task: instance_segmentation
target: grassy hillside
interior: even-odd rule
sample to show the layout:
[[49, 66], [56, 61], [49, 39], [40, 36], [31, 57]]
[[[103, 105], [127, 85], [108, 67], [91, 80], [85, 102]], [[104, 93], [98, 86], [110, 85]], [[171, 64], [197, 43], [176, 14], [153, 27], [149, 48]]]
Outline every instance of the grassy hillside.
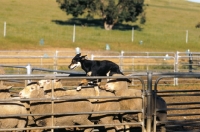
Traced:
[[[188, 2], [184, 0], [146, 0], [145, 3], [149, 5], [146, 8], [146, 13], [147, 21], [145, 25], [140, 25], [139, 22], [127, 25], [116, 25], [112, 31], [105, 31], [102, 27], [101, 21], [97, 22], [84, 22], [80, 23], [79, 19], [71, 20], [72, 16], [67, 16], [64, 12], [60, 10], [55, 0], [0, 0], [0, 31], [2, 35], [0, 33], [0, 43], [1, 45], [0, 50], [36, 49], [47, 48], [71, 48], [80, 47], [81, 49], [94, 50], [105, 50], [105, 45], [109, 43], [111, 50], [119, 51], [123, 50], [128, 51], [186, 51], [188, 48], [192, 51], [199, 51], [200, 47], [200, 29], [196, 29], [195, 26], [200, 20], [200, 4]], [[76, 26], [76, 34], [75, 43], [72, 42], [73, 30], [74, 23]], [[7, 30], [6, 37], [3, 37], [3, 25], [6, 20], [7, 26]], [[134, 32], [134, 42], [131, 41], [132, 27], [136, 29]], [[186, 30], [188, 30], [188, 43], [186, 43]], [[39, 44], [42, 38], [44, 41], [44, 45]], [[143, 40], [143, 45], [138, 43]], [[81, 24], [84, 24], [88, 26], [82, 26]]]

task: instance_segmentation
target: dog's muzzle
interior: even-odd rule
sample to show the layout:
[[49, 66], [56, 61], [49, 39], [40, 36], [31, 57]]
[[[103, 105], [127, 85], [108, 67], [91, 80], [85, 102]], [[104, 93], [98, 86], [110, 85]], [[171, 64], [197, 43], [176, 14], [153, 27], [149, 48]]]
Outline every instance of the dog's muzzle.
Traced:
[[81, 66], [81, 63], [79, 62], [77, 63], [73, 63], [68, 66], [70, 68], [68, 69], [74, 70], [76, 68]]
[[71, 69], [70, 67], [72, 66], [70, 65], [69, 64], [68, 68]]
[[72, 64], [67, 67], [72, 70], [73, 70], [78, 66], [76, 64]]

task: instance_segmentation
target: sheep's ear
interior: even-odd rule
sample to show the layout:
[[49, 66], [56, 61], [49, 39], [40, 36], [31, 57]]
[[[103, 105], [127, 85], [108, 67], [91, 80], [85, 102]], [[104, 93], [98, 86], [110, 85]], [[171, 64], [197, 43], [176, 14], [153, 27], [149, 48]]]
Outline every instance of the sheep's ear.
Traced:
[[7, 89], [10, 89], [14, 86], [7, 86]]
[[37, 82], [31, 82], [26, 85], [28, 86], [34, 84], [38, 84], [39, 86], [39, 83]]
[[56, 79], [56, 83], [57, 82], [61, 81], [61, 79]]
[[85, 56], [81, 56], [81, 60], [85, 60], [87, 55], [83, 55]]
[[8, 90], [12, 88], [14, 86], [8, 86], [2, 85], [1, 87], [0, 85], [0, 90]]

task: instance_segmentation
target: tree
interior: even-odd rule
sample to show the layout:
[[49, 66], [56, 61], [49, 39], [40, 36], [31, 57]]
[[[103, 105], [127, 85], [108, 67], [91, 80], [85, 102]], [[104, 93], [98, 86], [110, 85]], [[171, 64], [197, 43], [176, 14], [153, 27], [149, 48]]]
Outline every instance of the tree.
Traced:
[[86, 15], [88, 19], [92, 19], [95, 15], [98, 15], [103, 19], [104, 23], [104, 28], [107, 30], [111, 30], [116, 23], [121, 23], [125, 21], [128, 22], [134, 22], [138, 19], [137, 17], [143, 12], [144, 0], [58, 0], [56, 1], [60, 4], [60, 8], [67, 13], [67, 15], [71, 14], [72, 15], [75, 17], [79, 17], [81, 15], [86, 14]]

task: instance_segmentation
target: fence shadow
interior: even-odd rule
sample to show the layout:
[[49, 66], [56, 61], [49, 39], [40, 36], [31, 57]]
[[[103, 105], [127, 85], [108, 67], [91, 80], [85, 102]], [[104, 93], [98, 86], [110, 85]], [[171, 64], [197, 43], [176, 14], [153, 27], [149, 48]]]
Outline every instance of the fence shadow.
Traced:
[[[56, 24], [64, 26], [67, 25], [74, 25], [74, 24], [79, 26], [88, 27], [99, 27], [103, 29], [104, 29], [103, 24], [104, 26], [102, 19], [96, 19], [90, 20], [83, 18], [73, 18], [65, 21], [61, 20], [52, 20], [52, 22], [56, 23]], [[141, 31], [143, 29], [140, 26], [136, 25], [123, 24], [118, 23], [114, 25], [113, 30], [119, 30], [123, 31], [132, 30], [133, 27], [134, 29], [135, 30]]]

